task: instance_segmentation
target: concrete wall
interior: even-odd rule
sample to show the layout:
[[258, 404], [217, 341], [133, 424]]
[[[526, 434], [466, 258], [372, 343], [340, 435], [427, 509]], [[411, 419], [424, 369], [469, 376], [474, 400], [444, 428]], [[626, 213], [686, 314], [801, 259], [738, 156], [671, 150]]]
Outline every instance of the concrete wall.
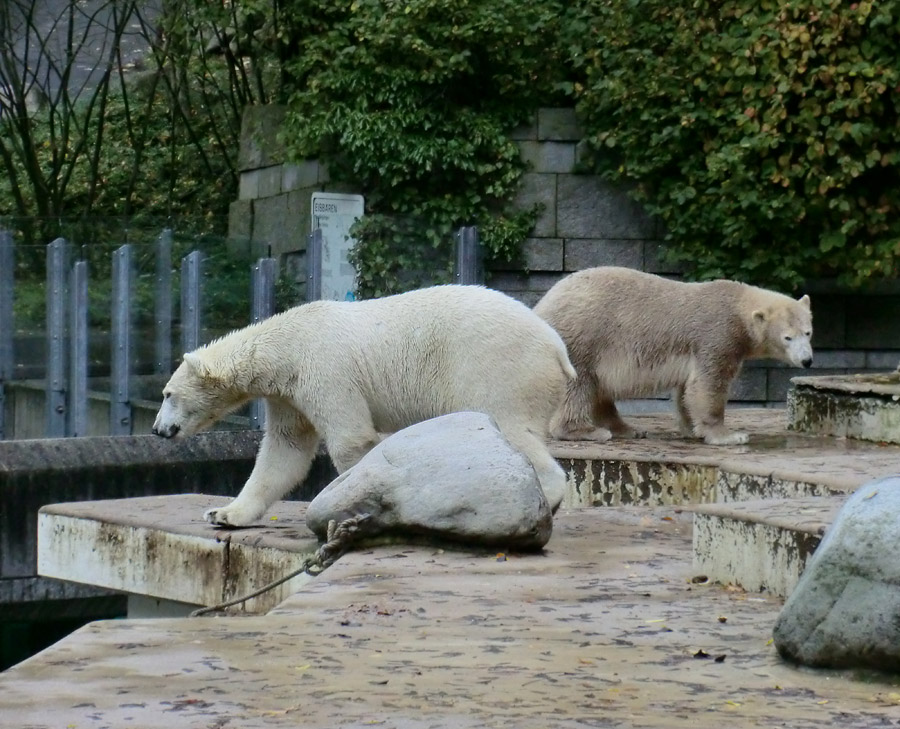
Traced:
[[[679, 275], [678, 268], [661, 262], [663, 230], [626, 195], [598, 177], [577, 173], [583, 134], [572, 109], [540, 109], [530, 123], [512, 134], [530, 166], [515, 202], [524, 208], [539, 203], [544, 207], [530, 238], [525, 242], [522, 262], [490, 271], [488, 284], [532, 306], [564, 274], [597, 265], [618, 265], [666, 275]], [[298, 165], [286, 165], [275, 138], [284, 111], [277, 107], [259, 107], [246, 110], [240, 155], [241, 179], [239, 200], [232, 204], [230, 236], [238, 249], [255, 256], [270, 250], [285, 265], [304, 272], [306, 236], [310, 228], [310, 196], [315, 190], [356, 191], [329, 187], [328, 172], [313, 159]], [[825, 282], [808, 289], [813, 299], [816, 356], [813, 371], [794, 370], [770, 361], [748, 363], [732, 391], [732, 401], [752, 405], [782, 405], [785, 400], [790, 378], [799, 374], [838, 374], [895, 369], [900, 357], [900, 286], [888, 285], [869, 295], [843, 293]], [[635, 404], [634, 409], [654, 409], [655, 403]]]
[[[104, 594], [96, 589], [36, 576], [37, 512], [43, 505], [54, 503], [182, 493], [236, 495], [251, 471], [262, 434], [257, 431], [206, 433], [182, 440], [168, 441], [151, 435], [11, 441], [0, 441], [0, 614], [0, 619], [35, 618], [36, 611], [60, 614], [53, 602], [77, 607], [78, 601]], [[329, 460], [320, 453], [307, 480], [290, 498], [309, 500], [336, 475]]]

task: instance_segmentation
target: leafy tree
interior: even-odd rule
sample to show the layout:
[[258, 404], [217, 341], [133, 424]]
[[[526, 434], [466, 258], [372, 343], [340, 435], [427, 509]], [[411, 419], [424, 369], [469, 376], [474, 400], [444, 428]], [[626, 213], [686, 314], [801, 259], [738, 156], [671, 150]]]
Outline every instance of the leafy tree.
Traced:
[[559, 66], [555, 40], [560, 6], [556, 1], [524, 4], [511, 0], [285, 0], [285, 15], [294, 21], [293, 34], [304, 38], [304, 45], [288, 65], [293, 85], [283, 137], [294, 157], [320, 156], [328, 162], [333, 179], [365, 191], [368, 215], [353, 230], [358, 242], [355, 255], [362, 295], [379, 295], [446, 278], [452, 229], [464, 224], [481, 224], [483, 240], [494, 255], [512, 255], [535, 219], [532, 211], [512, 216], [503, 210], [515, 190], [524, 166], [508, 132], [551, 96]]
[[666, 223], [672, 256], [690, 263], [699, 278], [726, 276], [787, 288], [797, 287], [805, 278], [832, 275], [849, 286], [896, 274], [900, 250], [900, 122], [900, 67], [897, 62], [900, 4], [897, 0], [846, 2], [839, 0], [701, 0], [689, 3], [654, 0], [618, 2], [583, 0], [568, 15], [565, 43], [576, 73], [578, 108], [589, 131], [595, 169], [609, 179], [632, 188], [634, 195]]

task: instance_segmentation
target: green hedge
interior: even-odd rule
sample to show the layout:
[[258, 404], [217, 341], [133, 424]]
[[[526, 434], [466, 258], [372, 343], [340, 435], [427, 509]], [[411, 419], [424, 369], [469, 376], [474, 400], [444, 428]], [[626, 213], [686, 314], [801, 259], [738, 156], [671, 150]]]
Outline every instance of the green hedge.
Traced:
[[517, 0], [292, 0], [286, 14], [302, 25], [290, 34], [304, 37], [302, 50], [289, 65], [297, 91], [290, 98], [284, 139], [293, 157], [320, 156], [328, 162], [333, 179], [365, 192], [368, 215], [353, 231], [358, 244], [354, 253], [362, 296], [380, 295], [448, 278], [452, 233], [460, 225], [478, 224], [491, 257], [513, 257], [535, 219], [533, 210], [510, 214], [508, 207], [524, 168], [509, 132], [552, 94], [559, 72], [557, 38], [561, 4], [554, 2], [521, 3]]
[[589, 135], [593, 168], [612, 181], [626, 185], [667, 227], [672, 257], [688, 262], [697, 278], [726, 276], [786, 288], [796, 287], [805, 279], [830, 276], [851, 287], [897, 273], [900, 244], [900, 182], [898, 175], [900, 84], [900, 3], [896, 0], [851, 3], [832, 0], [725, 0], [720, 2], [664, 0], [585, 0], [569, 12], [563, 39], [577, 79], [572, 88]]

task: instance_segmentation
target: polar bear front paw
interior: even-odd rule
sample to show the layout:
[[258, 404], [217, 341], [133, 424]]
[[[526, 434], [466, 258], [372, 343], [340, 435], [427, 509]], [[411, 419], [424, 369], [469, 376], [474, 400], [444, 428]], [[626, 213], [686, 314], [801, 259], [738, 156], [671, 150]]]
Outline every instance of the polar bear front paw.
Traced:
[[704, 439], [707, 444], [714, 445], [740, 445], [748, 443], [749, 439], [749, 434], [742, 432], [727, 432], [707, 434]]
[[233, 504], [227, 506], [207, 510], [204, 514], [205, 520], [211, 524], [218, 526], [237, 527], [248, 526], [258, 519], [262, 513], [257, 513]]

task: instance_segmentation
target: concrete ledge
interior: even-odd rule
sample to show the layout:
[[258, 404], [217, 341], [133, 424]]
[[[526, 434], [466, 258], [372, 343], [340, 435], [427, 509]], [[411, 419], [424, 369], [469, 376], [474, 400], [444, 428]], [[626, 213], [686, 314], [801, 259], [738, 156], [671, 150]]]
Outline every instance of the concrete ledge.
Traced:
[[[156, 598], [196, 605], [212, 605], [250, 592], [297, 568], [318, 546], [317, 539], [305, 527], [305, 503], [279, 502], [261, 527], [229, 530], [215, 528], [203, 521], [204, 510], [227, 503], [227, 498], [197, 495], [178, 495], [49, 505], [42, 508], [38, 520], [38, 570], [41, 575]], [[234, 609], [243, 612], [263, 612], [275, 606], [311, 578], [302, 575]]]
[[625, 505], [630, 504], [653, 505], [742, 501], [764, 498], [788, 498], [848, 494], [869, 480], [896, 472], [900, 456], [898, 448], [786, 431], [787, 416], [784, 410], [761, 408], [730, 409], [726, 418], [730, 427], [749, 432], [750, 442], [740, 446], [709, 446], [700, 441], [683, 439], [675, 435], [675, 415], [666, 413], [625, 416], [628, 421], [646, 433], [646, 437], [600, 443], [555, 441], [549, 449], [568, 473], [568, 492], [564, 503], [565, 507]]
[[799, 377], [792, 380], [793, 387], [788, 395], [788, 408], [790, 427], [797, 431], [821, 435], [848, 437], [877, 442], [900, 444], [900, 373], [893, 372], [880, 375], [871, 374], [824, 377]]
[[694, 515], [693, 540], [693, 563], [695, 571], [715, 582], [737, 585], [748, 591], [759, 592], [766, 591], [785, 598], [792, 592], [809, 558], [817, 547], [825, 530], [846, 499], [840, 497], [830, 498], [772, 499], [729, 504], [702, 505], [687, 507]]

